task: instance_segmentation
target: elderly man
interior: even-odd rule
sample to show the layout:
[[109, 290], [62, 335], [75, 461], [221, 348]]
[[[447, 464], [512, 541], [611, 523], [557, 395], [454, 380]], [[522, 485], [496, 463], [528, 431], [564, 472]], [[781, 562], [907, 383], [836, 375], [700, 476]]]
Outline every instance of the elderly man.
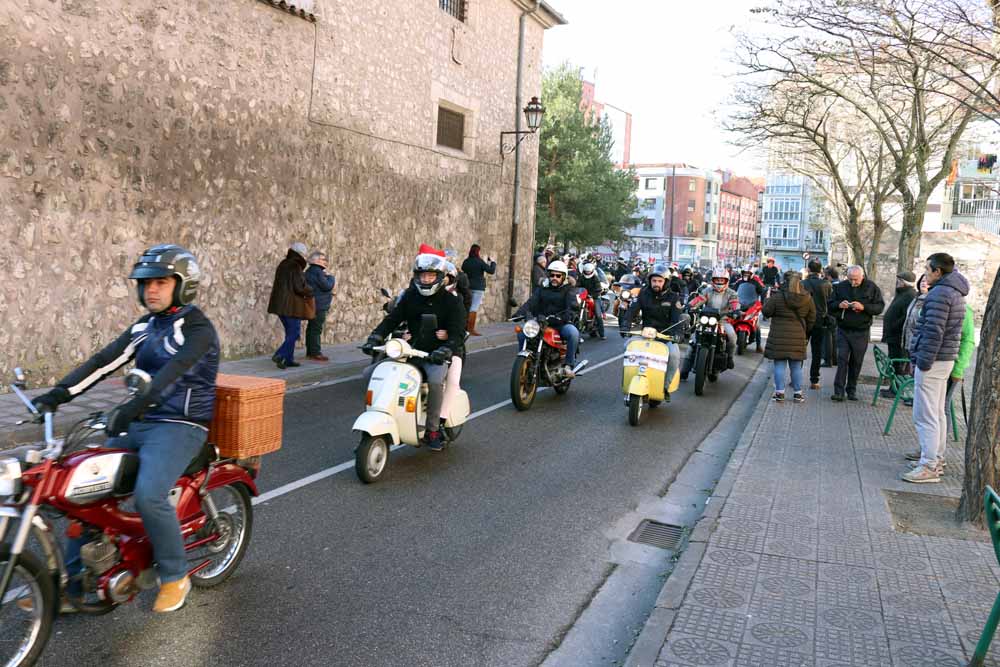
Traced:
[[858, 401], [856, 393], [857, 382], [870, 337], [870, 330], [873, 318], [881, 313], [885, 306], [881, 291], [875, 283], [866, 279], [863, 268], [859, 266], [850, 266], [847, 272], [847, 279], [834, 285], [828, 301], [829, 312], [833, 314], [838, 326], [837, 341], [837, 352], [838, 360], [832, 400], [840, 402], [847, 400]]

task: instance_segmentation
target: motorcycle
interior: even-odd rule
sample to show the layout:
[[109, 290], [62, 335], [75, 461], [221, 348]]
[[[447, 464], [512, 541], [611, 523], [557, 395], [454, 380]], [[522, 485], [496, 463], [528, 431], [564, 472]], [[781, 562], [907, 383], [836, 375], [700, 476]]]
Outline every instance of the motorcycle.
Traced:
[[[355, 451], [355, 471], [361, 481], [368, 484], [378, 481], [386, 471], [390, 450], [395, 445], [421, 446], [421, 438], [426, 428], [426, 405], [428, 388], [420, 369], [410, 359], [426, 359], [430, 354], [412, 347], [403, 338], [389, 338], [384, 345], [374, 347], [372, 351], [385, 357], [373, 371], [366, 392], [366, 410], [355, 420], [352, 430], [361, 434], [360, 442]], [[454, 357], [449, 363], [441, 415], [443, 437], [446, 443], [456, 442], [470, 413], [469, 396], [460, 388], [461, 358]], [[436, 318], [432, 315], [425, 315], [424, 328], [437, 329]]]
[[[103, 438], [107, 417], [98, 411], [73, 426], [62, 441], [53, 437], [53, 412], [39, 413], [23, 392], [25, 384], [23, 371], [15, 369], [16, 381], [10, 386], [33, 414], [31, 421], [44, 424], [44, 442], [0, 453], [0, 541], [14, 525], [12, 542], [0, 544], [0, 625], [4, 641], [0, 641], [0, 664], [17, 667], [35, 664], [44, 649], [63, 598], [80, 612], [102, 615], [133, 599], [139, 592], [156, 586], [152, 548], [139, 515], [122, 507], [134, 491], [140, 459], [134, 451], [104, 447]], [[169, 497], [176, 510], [189, 559], [189, 576], [194, 587], [216, 587], [232, 575], [248, 549], [253, 520], [251, 497], [258, 495], [255, 482], [260, 460], [219, 459], [215, 446], [207, 442], [178, 480]], [[83, 571], [70, 576], [55, 537], [52, 516], [65, 516], [68, 537], [93, 537], [80, 548]], [[125, 379], [131, 397], [148, 391], [152, 378], [141, 370], [132, 370]], [[41, 547], [41, 558], [25, 548], [30, 538]]]
[[582, 336], [586, 334], [593, 338], [598, 336], [596, 320], [596, 307], [593, 296], [588, 293], [588, 290], [582, 288], [577, 290], [576, 294], [578, 315], [576, 325]]
[[640, 286], [635, 286], [631, 283], [618, 283], [617, 286], [619, 290], [617, 294], [617, 299], [615, 305], [615, 313], [619, 323], [619, 330], [622, 338], [626, 337], [627, 333], [624, 329], [625, 314], [637, 296], [640, 290]]
[[680, 381], [679, 370], [669, 381], [669, 386], [664, 390], [669, 358], [669, 350], [667, 343], [676, 340], [671, 336], [658, 331], [653, 327], [644, 327], [640, 330], [627, 332], [633, 336], [639, 336], [628, 343], [624, 357], [622, 390], [625, 395], [625, 403], [628, 408], [628, 420], [630, 425], [639, 426], [644, 405], [655, 408], [672, 393], [676, 391]]
[[[562, 370], [566, 358], [567, 346], [562, 340], [557, 328], [548, 322], [548, 318], [543, 317], [538, 319], [527, 319], [523, 324], [515, 327], [515, 331], [524, 335], [525, 339], [512, 367], [510, 382], [510, 391], [512, 403], [518, 411], [526, 411], [531, 407], [539, 386], [550, 386], [558, 395], [568, 393], [572, 379], [564, 376]], [[589, 363], [584, 359], [573, 368], [574, 374]]]
[[722, 317], [717, 309], [702, 308], [699, 315], [693, 317], [694, 328], [690, 342], [690, 350], [681, 373], [681, 379], [685, 381], [692, 370], [695, 374], [695, 395], [699, 396], [703, 395], [706, 378], [710, 382], [716, 382], [720, 373], [727, 371], [727, 338], [723, 328]]
[[737, 291], [741, 309], [738, 317], [733, 317], [729, 319], [737, 335], [737, 347], [736, 351], [738, 355], [743, 355], [749, 343], [756, 343], [758, 353], [760, 349], [760, 320], [762, 308], [762, 303], [756, 294], [756, 290], [753, 285], [741, 284]]

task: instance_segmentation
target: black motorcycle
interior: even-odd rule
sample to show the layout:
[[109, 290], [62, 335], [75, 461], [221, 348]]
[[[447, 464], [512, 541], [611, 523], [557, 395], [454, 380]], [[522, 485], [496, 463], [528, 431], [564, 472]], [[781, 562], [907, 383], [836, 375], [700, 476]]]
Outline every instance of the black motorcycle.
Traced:
[[689, 353], [685, 359], [681, 372], [681, 379], [686, 381], [689, 374], [693, 369], [695, 376], [695, 395], [699, 396], [703, 395], [706, 378], [710, 382], [717, 381], [719, 374], [728, 369], [727, 340], [723, 327], [724, 316], [716, 309], [703, 308], [698, 312], [692, 312], [693, 327]]

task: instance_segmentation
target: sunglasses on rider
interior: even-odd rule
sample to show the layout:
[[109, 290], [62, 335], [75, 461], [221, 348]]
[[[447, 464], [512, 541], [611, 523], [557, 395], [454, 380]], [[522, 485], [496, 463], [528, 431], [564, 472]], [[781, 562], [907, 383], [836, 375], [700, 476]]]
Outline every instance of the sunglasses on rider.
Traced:
[[553, 272], [548, 274], [549, 278], [553, 278], [557, 277], [561, 278], [565, 275], [564, 274], [557, 272]]

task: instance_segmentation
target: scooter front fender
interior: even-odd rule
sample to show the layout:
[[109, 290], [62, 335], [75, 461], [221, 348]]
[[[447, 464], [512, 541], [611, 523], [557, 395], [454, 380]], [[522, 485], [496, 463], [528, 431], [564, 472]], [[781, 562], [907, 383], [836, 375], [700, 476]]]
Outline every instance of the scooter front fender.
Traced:
[[649, 397], [649, 381], [646, 376], [637, 374], [630, 381], [628, 389], [628, 394], [641, 396], [645, 397]]
[[400, 439], [398, 427], [394, 419], [387, 414], [373, 410], [369, 410], [361, 414], [355, 421], [352, 430], [366, 433], [371, 436], [386, 435], [390, 436], [394, 444], [400, 444]]

